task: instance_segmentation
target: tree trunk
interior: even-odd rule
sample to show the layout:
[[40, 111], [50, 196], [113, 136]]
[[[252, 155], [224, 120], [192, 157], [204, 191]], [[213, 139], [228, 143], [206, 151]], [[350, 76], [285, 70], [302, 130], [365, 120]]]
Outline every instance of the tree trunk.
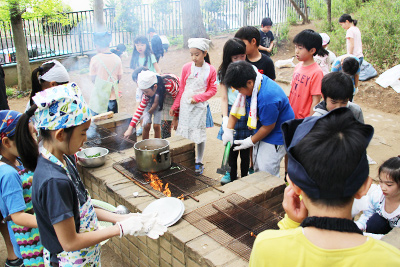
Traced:
[[189, 38], [209, 38], [204, 25], [202, 17], [202, 13], [201, 13], [199, 0], [181, 0], [182, 15], [183, 35], [184, 43], [184, 47], [187, 48], [187, 42]]
[[308, 21], [308, 16], [305, 15], [298, 6], [295, 2], [294, 0], [289, 0], [297, 12], [302, 18], [303, 20], [303, 24], [308, 23], [310, 23], [309, 19]]
[[331, 0], [327, 0], [327, 18], [329, 27], [329, 31], [332, 31], [332, 22], [331, 18], [332, 20], [331, 15]]
[[103, 20], [104, 12], [104, 5], [103, 0], [94, 0], [94, 28], [95, 32], [104, 32], [106, 29], [104, 25], [104, 18]]
[[17, 64], [17, 68], [18, 86], [19, 90], [25, 91], [31, 88], [31, 71], [28, 54], [26, 41], [23, 26], [22, 14], [19, 7], [18, 3], [17, 1], [12, 4], [12, 8], [10, 8], [10, 17], [13, 36]]
[[307, 0], [303, 0], [304, 2], [304, 12], [305, 16], [307, 19], [308, 21], [308, 11], [307, 4]]

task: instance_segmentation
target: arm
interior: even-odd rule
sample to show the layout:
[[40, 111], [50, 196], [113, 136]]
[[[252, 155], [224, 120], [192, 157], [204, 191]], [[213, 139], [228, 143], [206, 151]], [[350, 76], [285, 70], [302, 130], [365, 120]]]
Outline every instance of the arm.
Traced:
[[268, 48], [265, 47], [261, 45], [259, 45], [258, 50], [263, 51], [268, 51]]
[[143, 114], [144, 110], [146, 107], [149, 101], [148, 97], [144, 95], [142, 96], [142, 100], [139, 105], [134, 114], [127, 130], [126, 130], [124, 134], [124, 138], [129, 138], [133, 131]]
[[274, 45], [273, 40], [271, 40], [270, 45], [267, 49], [268, 52], [272, 52], [273, 47]]
[[25, 211], [20, 211], [10, 215], [13, 222], [21, 226], [23, 226], [31, 228], [38, 228], [37, 223], [35, 215], [30, 214], [23, 212]]
[[239, 119], [232, 115], [229, 115], [229, 118], [227, 126], [228, 129], [234, 129], [235, 126], [238, 120]]
[[158, 107], [159, 95], [155, 95], [155, 97], [152, 107], [150, 108], [148, 112], [151, 114], [153, 114], [156, 110]]
[[206, 101], [216, 94], [217, 90], [216, 81], [216, 72], [215, 68], [211, 65], [210, 66], [210, 72], [209, 76], [207, 80], [207, 88], [205, 92], [204, 93], [193, 96], [193, 98], [197, 103], [200, 102], [204, 102]]
[[228, 115], [228, 90], [226, 86], [222, 83], [220, 83], [219, 86], [220, 86], [220, 90], [222, 95], [221, 104], [221, 109], [223, 117], [227, 117]]
[[294, 228], [298, 227], [303, 220], [308, 216], [308, 211], [303, 202], [300, 198], [300, 196], [296, 194], [291, 185], [290, 185], [285, 188], [284, 194], [284, 198], [282, 204], [282, 205], [286, 213], [284, 218], [278, 224], [279, 228], [282, 230]]
[[366, 196], [366, 200], [368, 203], [368, 208], [363, 211], [363, 213], [357, 221], [355, 222], [359, 228], [360, 229], [364, 231], [366, 230], [366, 228], [367, 222], [372, 215], [378, 211], [379, 207], [379, 203], [382, 196], [382, 192], [379, 185], [372, 185], [369, 190]]
[[358, 88], [359, 82], [359, 74], [355, 74], [354, 77], [355, 87]]
[[268, 136], [271, 131], [275, 128], [275, 124], [277, 123], [273, 123], [273, 124], [266, 126], [262, 125], [255, 135], [252, 136], [251, 139], [253, 143], [254, 144], [255, 144], [263, 139], [267, 136]]
[[310, 115], [311, 117], [314, 112], [314, 108], [319, 102], [320, 104], [321, 99], [321, 95], [313, 95], [312, 98], [312, 102], [310, 110]]
[[349, 40], [347, 48], [347, 54], [353, 54], [354, 48], [354, 38], [348, 37], [346, 38]]
[[155, 69], [158, 74], [161, 74], [161, 70], [157, 62], [154, 62], [153, 65]]
[[117, 222], [121, 221], [128, 218], [132, 214], [127, 214], [121, 215], [123, 214], [117, 214], [104, 210], [100, 208], [95, 208], [95, 210], [97, 217], [99, 221], [105, 221], [110, 222], [114, 224]]

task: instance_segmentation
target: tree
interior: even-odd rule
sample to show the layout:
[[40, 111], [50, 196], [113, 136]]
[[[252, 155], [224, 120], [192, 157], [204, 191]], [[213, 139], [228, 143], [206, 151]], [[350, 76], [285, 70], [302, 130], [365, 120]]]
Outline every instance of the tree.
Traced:
[[171, 4], [171, 0], [154, 0], [152, 4], [152, 9], [153, 7], [154, 14], [156, 21], [161, 21], [163, 26], [158, 28], [163, 28], [163, 33], [168, 35], [167, 30], [167, 17], [172, 13], [173, 9]]
[[140, 25], [138, 17], [135, 11], [136, 7], [141, 4], [141, 0], [120, 0], [120, 2], [117, 9], [117, 21], [119, 25], [120, 25], [122, 29], [130, 33], [135, 34], [138, 32], [139, 26]]
[[331, 9], [331, 0], [326, 0], [327, 4], [327, 18], [329, 30], [330, 32], [332, 29], [332, 22], [331, 18], [332, 20]]
[[94, 12], [94, 30], [97, 32], [101, 32], [105, 31], [103, 14], [104, 14], [103, 8], [104, 10], [104, 5], [103, 0], [94, 0], [94, 6], [93, 4]]
[[247, 26], [248, 16], [249, 18], [250, 13], [254, 11], [254, 10], [257, 6], [258, 1], [256, 0], [240, 0], [238, 1], [243, 2], [244, 6], [243, 19], [243, 26]]
[[199, 0], [181, 0], [182, 16], [183, 37], [184, 41], [184, 47], [188, 48], [187, 47], [187, 42], [189, 38], [209, 38], [206, 32], [201, 13]]
[[[43, 0], [39, 1], [33, 0], [2, 0], [0, 3], [0, 19], [4, 21], [10, 21], [13, 35], [13, 39], [16, 53], [17, 66], [18, 86], [19, 89], [24, 91], [31, 88], [31, 72], [24, 30], [23, 19], [29, 19], [47, 16], [52, 18], [59, 16], [59, 12], [62, 12], [63, 8], [61, 0]], [[59, 21], [64, 21], [61, 17]]]
[[[307, 23], [311, 23], [310, 22], [307, 15], [304, 14], [294, 0], [289, 0], [290, 2], [293, 6], [298, 14], [302, 17], [303, 21], [303, 24]], [[305, 10], [307, 10], [307, 6], [305, 4]]]

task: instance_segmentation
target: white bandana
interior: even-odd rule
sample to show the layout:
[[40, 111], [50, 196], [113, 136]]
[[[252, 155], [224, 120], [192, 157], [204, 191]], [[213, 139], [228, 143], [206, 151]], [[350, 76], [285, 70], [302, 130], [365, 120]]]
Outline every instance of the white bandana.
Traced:
[[211, 42], [211, 40], [203, 38], [190, 38], [188, 41], [188, 47], [191, 48], [196, 48], [202, 51], [208, 51], [209, 49], [209, 45]]
[[50, 82], [54, 81], [58, 83], [64, 83], [69, 82], [70, 78], [68, 73], [64, 66], [58, 61], [56, 60], [53, 60], [46, 62], [42, 65], [49, 63], [54, 63], [55, 65], [44, 74], [39, 76], [38, 78], [48, 82]]

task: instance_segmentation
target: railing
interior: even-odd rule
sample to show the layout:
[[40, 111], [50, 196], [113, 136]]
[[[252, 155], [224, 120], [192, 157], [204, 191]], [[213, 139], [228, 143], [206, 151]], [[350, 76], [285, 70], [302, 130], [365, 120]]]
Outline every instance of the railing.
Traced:
[[[94, 19], [93, 10], [86, 11], [62, 13], [62, 17], [70, 23], [65, 25], [46, 18], [28, 20], [24, 20], [24, 30], [26, 38], [28, 53], [30, 60], [36, 60], [69, 55], [82, 55], [94, 49], [92, 37], [94, 29], [93, 24]], [[285, 22], [287, 17], [288, 10], [295, 10], [288, 0], [258, 0], [255, 9], [246, 14], [243, 2], [239, 0], [226, 0], [219, 12], [208, 12], [202, 8], [203, 21], [207, 31], [211, 33], [236, 30], [244, 25], [260, 25], [263, 17], [270, 17], [275, 24]], [[168, 14], [156, 14], [151, 4], [143, 4], [136, 7], [135, 12], [140, 20], [136, 35], [147, 35], [148, 28], [154, 27], [158, 33], [170, 36], [176, 36], [182, 34], [182, 21], [180, 1], [170, 1], [172, 11]], [[115, 8], [104, 9], [104, 19], [107, 30], [112, 33], [112, 39], [111, 46], [115, 46], [120, 43], [133, 44], [133, 34], [123, 29], [118, 23]], [[5, 22], [0, 22], [0, 64], [10, 64], [16, 62], [15, 49], [10, 24]], [[300, 7], [304, 10], [303, 0], [296, 0]]]

